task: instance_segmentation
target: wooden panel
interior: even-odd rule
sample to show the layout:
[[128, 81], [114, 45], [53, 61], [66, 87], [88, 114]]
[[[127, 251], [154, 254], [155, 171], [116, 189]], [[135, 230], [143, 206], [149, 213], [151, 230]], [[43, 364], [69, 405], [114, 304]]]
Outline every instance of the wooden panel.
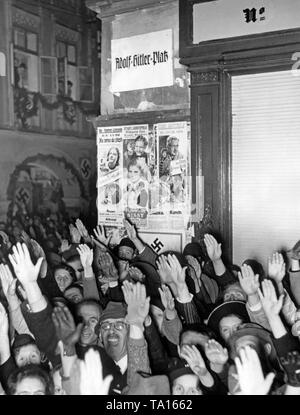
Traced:
[[[198, 201], [197, 193], [198, 191], [196, 177], [200, 175], [204, 175], [204, 205], [211, 213], [211, 219], [213, 231], [223, 243], [225, 257], [231, 258], [231, 235], [230, 231], [231, 227], [230, 210], [230, 194], [229, 190], [230, 182], [230, 149], [228, 136], [229, 132], [230, 118], [228, 120], [226, 106], [231, 96], [226, 92], [230, 90], [230, 79], [228, 75], [220, 74], [214, 72], [206, 73], [201, 72], [197, 74], [193, 74], [192, 78], [196, 84], [192, 85], [191, 100], [191, 151], [192, 157], [191, 162], [191, 166], [193, 178], [192, 191], [192, 200], [194, 204]], [[224, 76], [228, 79], [224, 84], [220, 83]], [[227, 88], [222, 88], [223, 84]]]

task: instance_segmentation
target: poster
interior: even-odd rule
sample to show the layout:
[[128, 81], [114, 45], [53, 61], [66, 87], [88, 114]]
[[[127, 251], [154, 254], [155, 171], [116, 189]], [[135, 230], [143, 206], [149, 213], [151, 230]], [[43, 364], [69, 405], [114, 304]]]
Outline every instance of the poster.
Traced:
[[179, 215], [180, 221], [184, 220], [189, 213], [188, 208], [189, 207], [188, 200], [188, 173], [187, 169], [188, 165], [188, 130], [186, 122], [165, 123], [157, 124], [156, 128], [157, 140], [157, 159], [159, 183], [160, 192], [159, 195], [159, 204], [157, 208], [161, 210], [165, 215], [168, 214], [174, 218]]
[[148, 125], [132, 125], [123, 127], [123, 160], [124, 194], [125, 216], [130, 222], [135, 224], [139, 227], [147, 227], [148, 220], [149, 196], [149, 185], [153, 172], [151, 162], [149, 142], [149, 132]]
[[98, 223], [114, 225], [122, 225], [123, 215], [123, 202], [122, 198], [123, 194], [122, 189], [123, 184], [122, 171], [122, 147], [123, 127], [104, 127], [97, 129], [98, 168], [98, 180], [97, 184], [98, 190]]
[[98, 146], [98, 197], [99, 223], [109, 226], [123, 226], [122, 219], [126, 218], [140, 230], [161, 229], [175, 232], [187, 228], [190, 217], [191, 209], [190, 162], [190, 139], [189, 122], [173, 122], [171, 123], [133, 125], [114, 127], [104, 127], [98, 128], [97, 142]]

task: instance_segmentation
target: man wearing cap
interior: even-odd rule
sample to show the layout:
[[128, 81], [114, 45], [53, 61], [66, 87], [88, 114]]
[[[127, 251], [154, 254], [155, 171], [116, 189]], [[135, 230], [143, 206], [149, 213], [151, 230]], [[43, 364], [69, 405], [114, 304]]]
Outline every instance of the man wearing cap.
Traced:
[[[259, 357], [265, 377], [270, 372], [275, 371], [276, 375], [272, 388], [272, 391], [284, 385], [283, 378], [283, 373], [278, 364], [277, 355], [273, 342], [271, 333], [266, 330], [257, 324], [253, 323], [245, 323], [247, 324], [242, 324], [228, 340], [230, 356], [233, 359], [239, 355], [240, 350], [246, 346], [249, 346], [255, 349]], [[228, 386], [230, 393], [235, 394], [239, 391], [239, 386], [235, 376], [236, 370], [236, 366], [230, 366], [228, 374]]]
[[123, 288], [124, 295], [126, 302], [130, 303], [127, 308], [124, 304], [110, 301], [100, 317], [98, 328], [99, 336], [99, 345], [103, 347], [108, 355], [111, 357], [121, 372], [121, 376], [118, 376], [118, 382], [115, 386], [115, 393], [121, 392], [124, 387], [130, 385], [135, 373], [139, 371], [150, 373], [149, 361], [147, 351], [147, 344], [143, 336], [144, 327], [143, 325], [149, 310], [149, 300], [146, 305], [146, 300], [145, 287], [138, 283], [134, 285], [125, 281]]

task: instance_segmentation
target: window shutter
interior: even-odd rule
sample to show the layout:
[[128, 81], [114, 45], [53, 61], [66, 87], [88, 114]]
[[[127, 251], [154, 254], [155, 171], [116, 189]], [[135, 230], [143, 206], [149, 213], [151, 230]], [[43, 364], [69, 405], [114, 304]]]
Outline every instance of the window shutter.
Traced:
[[56, 95], [57, 91], [57, 58], [55, 57], [42, 57], [40, 58], [41, 66], [41, 92], [42, 94], [51, 95]]
[[232, 77], [232, 213], [233, 235], [233, 261], [239, 265], [247, 258], [258, 258], [266, 267], [267, 259], [275, 250], [290, 249], [300, 238], [300, 132], [300, 76], [293, 75], [291, 71], [282, 71], [238, 76]]
[[94, 100], [94, 72], [93, 68], [92, 68], [81, 66], [82, 67], [78, 67], [78, 73], [79, 95], [79, 101], [88, 102], [93, 102]]

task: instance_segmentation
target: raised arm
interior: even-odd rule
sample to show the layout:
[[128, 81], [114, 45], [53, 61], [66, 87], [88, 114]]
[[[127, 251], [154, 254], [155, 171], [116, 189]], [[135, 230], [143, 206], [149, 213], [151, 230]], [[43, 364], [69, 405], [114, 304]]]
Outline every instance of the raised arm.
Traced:
[[139, 283], [133, 284], [127, 281], [124, 281], [122, 288], [127, 306], [126, 322], [130, 325], [129, 331], [128, 348], [128, 361], [127, 384], [129, 387], [136, 372], [141, 371], [147, 373], [151, 373], [149, 360], [147, 343], [144, 337], [144, 323], [149, 311], [150, 297], [146, 297], [146, 290], [144, 285]]
[[93, 258], [93, 250], [89, 246], [85, 244], [80, 244], [77, 248], [83, 268], [84, 272], [83, 279], [83, 284], [84, 298], [92, 298], [99, 301], [100, 299], [97, 285], [94, 273], [92, 268]]

